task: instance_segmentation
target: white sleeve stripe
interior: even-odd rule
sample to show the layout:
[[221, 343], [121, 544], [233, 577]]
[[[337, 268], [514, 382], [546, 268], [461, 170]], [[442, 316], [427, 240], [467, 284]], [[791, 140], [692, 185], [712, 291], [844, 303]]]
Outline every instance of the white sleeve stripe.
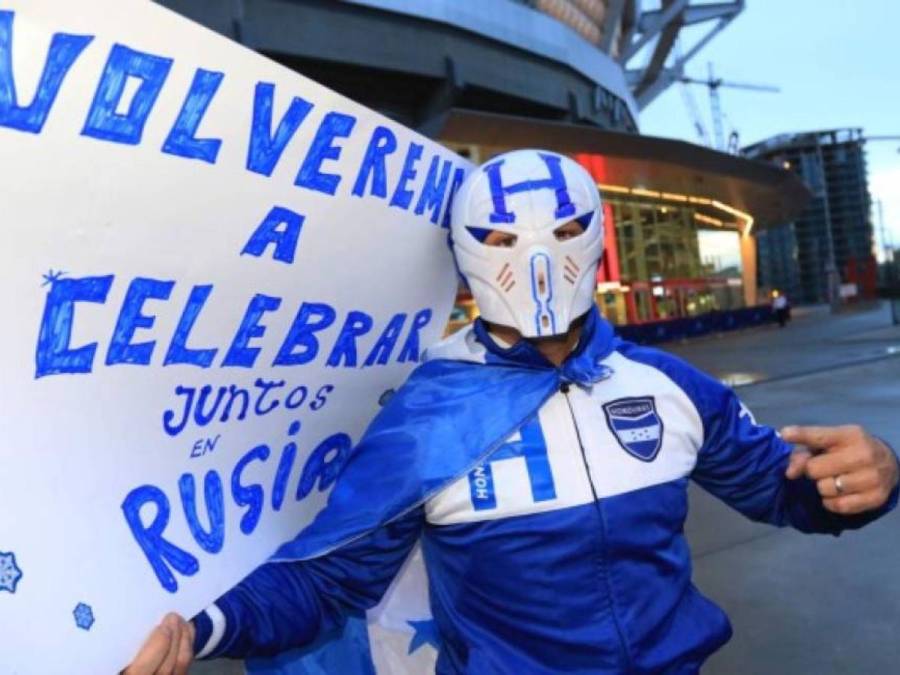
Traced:
[[195, 658], [200, 659], [204, 658], [214, 651], [225, 634], [226, 626], [226, 618], [224, 614], [216, 604], [212, 604], [204, 610], [211, 622], [212, 628], [210, 635], [202, 649], [197, 653]]

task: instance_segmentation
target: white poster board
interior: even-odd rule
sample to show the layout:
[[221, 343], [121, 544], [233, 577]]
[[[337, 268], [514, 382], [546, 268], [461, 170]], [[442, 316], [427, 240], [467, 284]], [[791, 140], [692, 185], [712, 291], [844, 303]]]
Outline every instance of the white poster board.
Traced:
[[191, 616], [265, 560], [281, 542], [294, 536], [324, 503], [336, 467], [374, 414], [383, 393], [403, 380], [424, 346], [440, 337], [455, 292], [456, 278], [446, 241], [446, 205], [469, 164], [413, 132], [152, 3], [136, 0], [13, 0], [0, 7], [0, 374], [0, 621], [2, 673], [113, 673], [129, 661], [151, 627], [170, 609]]

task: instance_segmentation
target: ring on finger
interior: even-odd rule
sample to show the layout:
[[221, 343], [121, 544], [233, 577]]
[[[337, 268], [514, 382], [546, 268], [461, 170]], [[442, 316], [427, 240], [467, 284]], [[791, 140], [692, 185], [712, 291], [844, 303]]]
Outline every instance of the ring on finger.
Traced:
[[834, 487], [838, 495], [844, 494], [845, 488], [841, 475], [834, 476]]

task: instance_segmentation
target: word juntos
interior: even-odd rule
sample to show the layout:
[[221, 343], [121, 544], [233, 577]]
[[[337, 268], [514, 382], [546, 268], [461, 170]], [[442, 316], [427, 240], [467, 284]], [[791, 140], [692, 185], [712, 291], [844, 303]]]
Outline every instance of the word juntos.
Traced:
[[286, 380], [268, 380], [257, 377], [251, 388], [233, 384], [216, 387], [207, 384], [200, 387], [179, 385], [174, 388], [175, 397], [184, 399], [171, 409], [165, 409], [162, 418], [164, 431], [171, 436], [179, 435], [191, 421], [201, 428], [213, 422], [243, 421], [249, 414], [260, 417], [282, 408], [293, 412], [305, 405], [312, 411], [321, 410], [327, 402], [327, 396], [335, 389], [334, 385], [328, 384], [322, 385], [312, 395], [307, 385], [287, 386]]

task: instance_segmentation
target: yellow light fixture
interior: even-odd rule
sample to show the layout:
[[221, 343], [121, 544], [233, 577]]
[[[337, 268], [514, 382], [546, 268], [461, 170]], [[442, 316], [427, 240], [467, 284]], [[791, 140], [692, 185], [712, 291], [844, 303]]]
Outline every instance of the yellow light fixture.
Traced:
[[725, 224], [722, 220], [718, 219], [699, 213], [694, 213], [694, 218], [698, 221], [709, 224], [719, 227], [723, 227]]
[[[624, 186], [598, 183], [597, 187], [602, 192], [621, 194], [628, 194], [638, 197], [643, 197], [701, 205], [710, 206], [735, 217], [743, 222], [743, 236], [749, 236], [755, 220], [750, 214], [713, 199], [694, 195], [686, 195], [678, 193], [660, 192], [638, 187], [631, 188]], [[721, 226], [726, 225], [723, 221], [700, 214], [694, 213], [695, 217], [700, 221]]]
[[744, 227], [743, 236], [749, 236], [754, 223], [754, 218], [748, 213], [740, 210], [718, 201], [714, 200], [711, 205], [718, 209], [730, 214], [744, 221]]
[[661, 198], [666, 199], [672, 201], [684, 202], [688, 202], [688, 196], [674, 193], [663, 192], [659, 194], [661, 194]]
[[602, 192], [609, 192], [627, 194], [631, 193], [631, 189], [627, 187], [611, 185], [601, 184], [597, 184], [598, 189]]
[[716, 200], [712, 200], [710, 205], [716, 208], [739, 218], [744, 219], [750, 218], [750, 215], [746, 213], [728, 205]]
[[645, 189], [641, 188], [631, 188], [631, 194], [637, 196], [642, 196], [660, 199], [662, 197], [662, 193], [655, 191]]

